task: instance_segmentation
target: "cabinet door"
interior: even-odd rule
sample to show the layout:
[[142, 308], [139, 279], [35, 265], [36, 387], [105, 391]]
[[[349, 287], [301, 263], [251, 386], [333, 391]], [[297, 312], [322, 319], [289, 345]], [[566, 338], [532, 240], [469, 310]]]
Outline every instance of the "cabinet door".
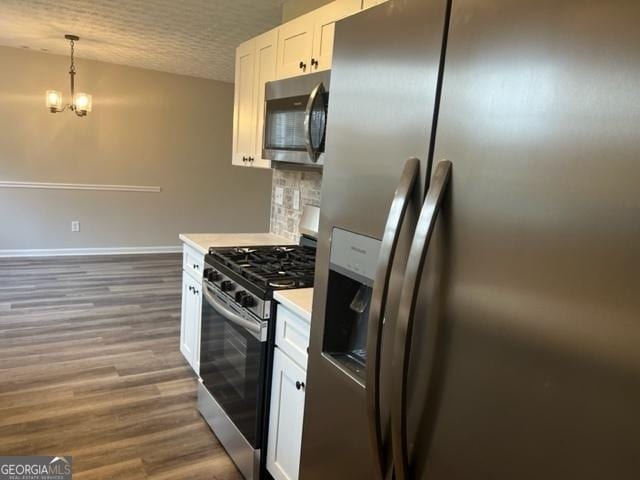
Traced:
[[199, 373], [199, 353], [200, 331], [201, 307], [201, 285], [197, 282], [185, 271], [183, 271], [182, 306], [180, 344], [180, 351], [196, 373]]
[[248, 162], [243, 160], [253, 155], [255, 140], [255, 97], [254, 93], [255, 77], [255, 38], [240, 45], [236, 51], [234, 105], [233, 150], [232, 164], [237, 165], [248, 165]]
[[276, 65], [278, 34], [278, 30], [274, 29], [255, 38], [255, 129], [254, 136], [255, 140], [253, 157], [254, 161], [250, 162], [251, 166], [266, 168], [271, 168], [271, 161], [262, 158], [262, 151], [265, 107], [265, 84], [276, 79]]
[[363, 4], [362, 6], [363, 10], [374, 6], [385, 2], [388, 0], [363, 0]]
[[337, 0], [318, 9], [313, 12], [314, 23], [313, 38], [313, 45], [311, 59], [310, 63], [312, 72], [330, 69], [331, 65], [334, 39], [335, 22], [341, 19], [360, 11], [361, 4], [361, 0]]
[[313, 12], [297, 18], [284, 24], [279, 28], [278, 39], [277, 66], [277, 75], [278, 79], [290, 77], [311, 72], [310, 58], [313, 44], [314, 12]]
[[[306, 380], [306, 372], [276, 347], [274, 354], [273, 377], [272, 385], [267, 454], [267, 468], [275, 480], [297, 480], [299, 471], [304, 405], [304, 388], [303, 384]], [[299, 382], [298, 387], [295, 382]]]

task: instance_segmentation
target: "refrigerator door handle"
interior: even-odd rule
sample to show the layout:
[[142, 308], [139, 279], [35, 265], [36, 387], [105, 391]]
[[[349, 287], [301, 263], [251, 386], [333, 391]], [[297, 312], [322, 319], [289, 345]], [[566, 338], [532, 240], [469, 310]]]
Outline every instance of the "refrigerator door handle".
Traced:
[[[441, 209], [443, 199], [451, 177], [452, 163], [447, 160], [441, 160], [437, 165], [420, 214], [409, 256], [403, 284], [397, 322], [392, 368], [391, 427], [391, 435], [395, 476], [395, 480], [408, 480], [409, 476], [409, 451], [407, 435], [407, 388], [408, 372], [415, 311], [418, 297], [419, 284], [422, 274], [425, 260], [438, 215]], [[428, 370], [433, 365], [427, 365]]]
[[367, 345], [367, 360], [366, 385], [370, 441], [374, 454], [376, 462], [375, 468], [378, 480], [384, 480], [387, 468], [383, 445], [380, 405], [380, 378], [382, 331], [390, 278], [397, 245], [406, 211], [409, 204], [419, 175], [420, 161], [416, 158], [411, 158], [406, 161], [400, 181], [394, 195], [387, 220], [379, 255], [368, 322]]

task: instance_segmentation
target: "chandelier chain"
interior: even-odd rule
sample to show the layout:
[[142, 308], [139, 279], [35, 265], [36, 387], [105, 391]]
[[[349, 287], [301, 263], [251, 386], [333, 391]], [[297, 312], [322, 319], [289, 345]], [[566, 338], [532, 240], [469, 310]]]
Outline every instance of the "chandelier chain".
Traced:
[[70, 40], [71, 54], [71, 60], [70, 71], [74, 73], [75, 73], [74, 54], [74, 44], [75, 44], [74, 40]]

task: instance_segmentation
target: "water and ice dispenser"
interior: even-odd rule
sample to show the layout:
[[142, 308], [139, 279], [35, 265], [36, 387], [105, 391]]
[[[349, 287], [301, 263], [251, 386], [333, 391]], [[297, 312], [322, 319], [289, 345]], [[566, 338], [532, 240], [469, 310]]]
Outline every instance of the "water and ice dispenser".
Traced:
[[365, 378], [368, 320], [373, 286], [381, 241], [334, 227], [332, 236], [329, 277], [328, 282], [323, 353], [341, 368], [363, 383]]

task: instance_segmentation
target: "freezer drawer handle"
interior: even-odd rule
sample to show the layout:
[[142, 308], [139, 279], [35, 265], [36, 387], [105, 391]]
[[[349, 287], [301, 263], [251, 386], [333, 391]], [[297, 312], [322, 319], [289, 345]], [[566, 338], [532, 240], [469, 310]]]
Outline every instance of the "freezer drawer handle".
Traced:
[[411, 199], [419, 173], [420, 161], [416, 158], [410, 158], [406, 162], [390, 208], [379, 255], [368, 324], [368, 334], [367, 343], [368, 347], [367, 358], [368, 365], [366, 378], [367, 406], [369, 421], [370, 442], [376, 459], [376, 474], [378, 480], [384, 479], [388, 465], [385, 457], [380, 408], [380, 378], [382, 331], [392, 266], [406, 211]]
[[[391, 434], [394, 462], [395, 480], [408, 480], [409, 452], [407, 434], [407, 384], [411, 342], [419, 287], [425, 260], [436, 222], [451, 176], [452, 165], [450, 161], [442, 160], [437, 164], [428, 193], [423, 204], [412, 243], [403, 284], [396, 328], [392, 370], [391, 421]], [[429, 376], [433, 361], [433, 357], [427, 368]], [[429, 352], [433, 356], [434, 348]]]

